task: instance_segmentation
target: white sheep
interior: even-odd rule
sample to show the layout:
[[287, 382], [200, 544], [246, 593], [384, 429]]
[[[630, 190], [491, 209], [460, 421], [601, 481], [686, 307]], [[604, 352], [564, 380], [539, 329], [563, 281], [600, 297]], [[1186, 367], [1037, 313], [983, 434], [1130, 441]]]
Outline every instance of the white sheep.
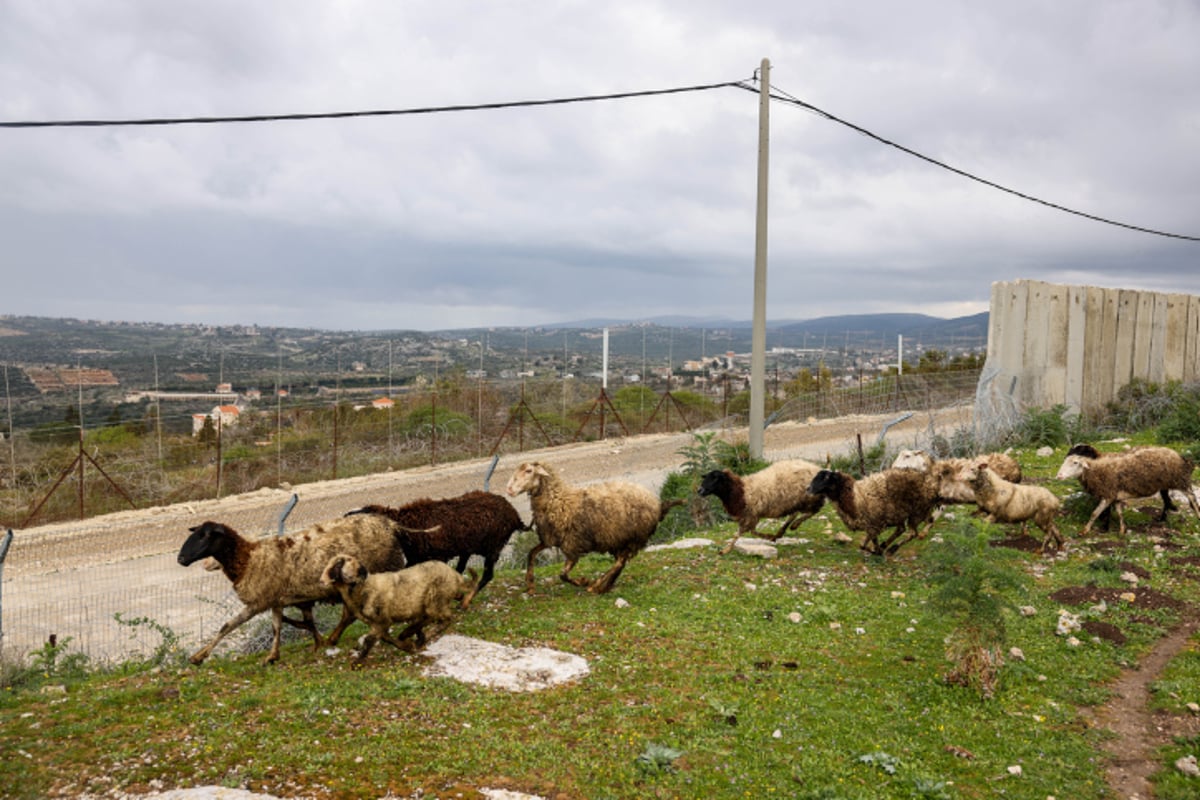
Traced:
[[787, 518], [774, 535], [765, 538], [775, 540], [817, 513], [825, 502], [824, 497], [807, 493], [808, 486], [822, 467], [801, 459], [774, 462], [762, 470], [745, 476], [739, 476], [729, 470], [713, 470], [703, 476], [698, 491], [701, 496], [713, 495], [719, 498], [726, 512], [738, 522], [738, 531], [720, 551], [723, 555], [730, 551], [740, 536], [754, 534], [759, 520], [765, 518]]
[[1176, 489], [1184, 494], [1193, 512], [1200, 516], [1200, 508], [1192, 488], [1191, 479], [1194, 463], [1170, 448], [1150, 446], [1140, 447], [1121, 453], [1107, 453], [1102, 456], [1090, 445], [1081, 444], [1071, 448], [1056, 476], [1060, 480], [1078, 478], [1085, 491], [1099, 500], [1082, 532], [1085, 536], [1089, 534], [1095, 521], [1112, 505], [1116, 508], [1122, 536], [1127, 530], [1123, 513], [1124, 506], [1130, 500], [1158, 495], [1164, 499], [1159, 521], [1165, 521], [1169, 510], [1174, 508], [1168, 493]]
[[[609, 591], [629, 560], [644, 548], [668, 510], [684, 501], [674, 500], [664, 503], [647, 488], [626, 481], [613, 481], [576, 488], [563, 481], [550, 466], [537, 462], [525, 462], [515, 470], [505, 488], [510, 497], [526, 492], [530, 498], [533, 524], [540, 541], [530, 552], [527, 560], [526, 581], [527, 590], [532, 591], [534, 586], [533, 567], [535, 557], [544, 549], [555, 547], [563, 552], [565, 560], [560, 578], [577, 586], [587, 586], [590, 592], [601, 594]], [[594, 552], [608, 553], [615, 557], [616, 563], [602, 576], [591, 583], [570, 577], [570, 572], [582, 556]]]
[[1002, 478], [993, 471], [987, 461], [963, 465], [957, 476], [972, 488], [979, 507], [988, 513], [987, 521], [994, 523], [1021, 523], [1023, 535], [1030, 519], [1045, 533], [1040, 549], [1044, 550], [1053, 539], [1055, 550], [1062, 546], [1063, 539], [1054, 520], [1061, 506], [1061, 500], [1048, 489], [1041, 486], [1013, 483]]
[[[339, 593], [346, 608], [370, 627], [357, 652], [356, 661], [362, 663], [378, 640], [383, 640], [403, 651], [405, 638], [415, 637], [417, 648], [423, 647], [426, 642], [424, 627], [431, 623], [447, 623], [453, 618], [453, 606], [472, 589], [475, 573], [470, 569], [471, 578], [464, 577], [443, 561], [427, 561], [396, 571], [370, 573], [356, 558], [347, 554], [338, 554], [331, 558], [322, 572], [320, 580], [322, 585]], [[390, 627], [399, 622], [408, 622], [407, 626], [396, 636], [390, 635]]]
[[[397, 569], [405, 565], [403, 551], [397, 541], [395, 522], [380, 515], [357, 515], [317, 524], [289, 536], [249, 540], [224, 524], [208, 521], [191, 529], [177, 556], [178, 563], [185, 566], [210, 556], [217, 561], [244, 606], [235, 617], [223, 625], [214, 639], [190, 657], [191, 663], [201, 664], [224, 637], [253, 617], [267, 610], [272, 610], [274, 635], [266, 662], [271, 663], [279, 659], [282, 622], [287, 621], [310, 630], [317, 650], [323, 645], [313, 621], [312, 608], [316, 601], [339, 600], [337, 592], [320, 584], [321, 573], [331, 557], [339, 553], [352, 553], [363, 562], [378, 570]], [[333, 645], [354, 617], [344, 608], [342, 619], [327, 640]], [[284, 617], [283, 609], [288, 606], [300, 607], [305, 622], [299, 623]]]
[[[931, 473], [919, 470], [891, 468], [856, 481], [847, 473], [826, 469], [819, 472], [808, 488], [808, 492], [826, 497], [834, 504], [841, 519], [848, 528], [866, 532], [860, 548], [875, 554], [884, 555], [891, 553], [910, 540], [925, 535], [920, 525], [931, 525], [933, 512], [938, 503], [938, 479]], [[884, 530], [895, 527], [893, 535], [880, 543], [879, 536]], [[907, 538], [897, 541], [907, 528], [911, 533]]]
[[955, 476], [965, 466], [986, 461], [993, 472], [1005, 480], [1015, 483], [1021, 483], [1022, 473], [1019, 463], [1007, 453], [998, 452], [970, 457], [957, 457], [936, 459], [925, 450], [916, 450], [901, 450], [892, 464], [893, 468], [913, 469], [938, 472], [940, 480], [940, 498], [943, 502], [960, 504], [974, 503], [975, 499], [971, 487], [965, 482]]

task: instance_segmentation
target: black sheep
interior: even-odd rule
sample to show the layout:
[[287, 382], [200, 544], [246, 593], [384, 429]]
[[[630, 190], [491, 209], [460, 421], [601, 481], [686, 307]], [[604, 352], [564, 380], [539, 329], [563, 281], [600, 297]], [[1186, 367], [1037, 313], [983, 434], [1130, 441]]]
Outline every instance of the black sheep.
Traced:
[[411, 530], [398, 533], [398, 541], [409, 565], [435, 560], [444, 561], [457, 557], [456, 569], [462, 575], [471, 556], [480, 555], [484, 560], [484, 571], [478, 583], [463, 599], [462, 608], [468, 607], [476, 594], [492, 579], [495, 565], [513, 532], [530, 530], [509, 501], [497, 494], [475, 490], [456, 497], [435, 500], [423, 498], [397, 508], [369, 504], [346, 514], [380, 514]]

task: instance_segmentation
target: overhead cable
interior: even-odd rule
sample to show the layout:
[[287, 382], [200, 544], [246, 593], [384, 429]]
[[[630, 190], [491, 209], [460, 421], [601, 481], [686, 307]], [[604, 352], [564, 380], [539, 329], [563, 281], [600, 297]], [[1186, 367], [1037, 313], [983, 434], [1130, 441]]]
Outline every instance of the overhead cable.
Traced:
[[397, 109], [256, 115], [120, 119], [91, 119], [36, 121], [0, 121], [0, 128], [106, 127], [129, 126], [153, 126], [266, 122], [413, 115], [543, 106], [676, 94], [742, 86], [746, 81], [730, 81], [718, 83], [660, 89], [547, 99]]
[[[878, 135], [866, 129], [838, 117], [772, 86], [771, 99], [805, 109], [833, 122], [840, 124], [874, 140], [941, 168], [1000, 191], [1067, 213], [1109, 225], [1159, 236], [1183, 240], [1200, 242], [1200, 237], [1167, 232], [1121, 222], [1080, 211], [1032, 196], [983, 178], [930, 157]], [[755, 92], [760, 90], [741, 86]]]

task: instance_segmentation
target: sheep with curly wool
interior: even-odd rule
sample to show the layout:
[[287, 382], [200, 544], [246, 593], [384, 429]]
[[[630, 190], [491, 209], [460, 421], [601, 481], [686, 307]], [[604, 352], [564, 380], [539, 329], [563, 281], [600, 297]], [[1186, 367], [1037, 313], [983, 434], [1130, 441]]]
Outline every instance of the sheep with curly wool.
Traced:
[[[270, 610], [273, 616], [273, 641], [265, 662], [272, 663], [279, 659], [282, 622], [287, 621], [309, 630], [314, 640], [314, 651], [322, 647], [322, 640], [313, 620], [312, 609], [317, 601], [339, 602], [338, 593], [320, 583], [321, 572], [333, 555], [352, 552], [361, 562], [379, 570], [393, 570], [404, 566], [404, 553], [397, 540], [397, 524], [385, 517], [364, 515], [320, 523], [290, 535], [250, 540], [224, 524], [208, 521], [192, 528], [177, 557], [178, 564], [185, 566], [210, 556], [218, 563], [244, 606], [239, 613], [222, 626], [215, 638], [190, 657], [191, 664], [201, 664], [224, 637], [258, 614]], [[343, 607], [342, 619], [328, 638], [327, 642], [334, 645], [355, 617]], [[300, 624], [284, 616], [283, 608], [297, 606], [305, 617]]]
[[484, 559], [483, 574], [478, 583], [462, 600], [463, 608], [467, 608], [477, 593], [491, 581], [496, 563], [513, 533], [530, 529], [510, 502], [499, 495], [483, 491], [471, 491], [459, 496], [442, 499], [420, 499], [396, 508], [377, 505], [371, 505], [351, 511], [347, 515], [368, 513], [384, 515], [401, 525], [398, 540], [409, 566], [430, 560], [443, 561], [457, 557], [456, 569], [462, 575], [471, 556], [478, 555]]
[[997, 452], [969, 457], [956, 457], [937, 459], [924, 450], [900, 450], [891, 467], [932, 471], [939, 476], [941, 501], [948, 503], [963, 504], [976, 502], [971, 487], [955, 476], [965, 467], [986, 461], [993, 472], [1003, 479], [1016, 484], [1022, 483], [1022, 472], [1019, 464], [1009, 453]]
[[[932, 514], [938, 503], [939, 481], [932, 473], [918, 470], [892, 468], [856, 480], [847, 473], [825, 469], [817, 474], [808, 488], [809, 493], [824, 496], [834, 504], [842, 521], [849, 529], [866, 532], [860, 548], [874, 554], [883, 555], [895, 552], [901, 545], [925, 534], [920, 525], [932, 525]], [[878, 538], [884, 530], [895, 527], [893, 534], [881, 543]], [[906, 529], [911, 532], [907, 538], [898, 541]]]
[[[629, 560], [643, 549], [670, 508], [682, 504], [682, 499], [664, 503], [647, 488], [626, 481], [613, 481], [581, 487], [569, 485], [548, 465], [538, 462], [525, 462], [517, 468], [507, 483], [506, 492], [511, 498], [524, 493], [529, 494], [532, 513], [532, 522], [540, 540], [529, 553], [526, 571], [526, 589], [531, 592], [534, 586], [533, 567], [535, 557], [543, 550], [553, 547], [561, 550], [565, 559], [560, 578], [577, 586], [587, 586], [590, 592], [600, 594], [610, 590]], [[604, 575], [592, 582], [571, 578], [569, 574], [581, 557], [592, 552], [612, 554], [617, 562]]]
[[[400, 649], [406, 649], [403, 640], [415, 636], [417, 649], [426, 644], [425, 626], [434, 623], [448, 623], [453, 617], [452, 606], [471, 589], [475, 571], [471, 570], [472, 579], [460, 574], [443, 561], [429, 560], [400, 570], [372, 573], [358, 560], [349, 554], [337, 554], [329, 560], [322, 572], [320, 580], [322, 585], [339, 593], [345, 606], [359, 619], [369, 626], [370, 632], [363, 638], [356, 655], [356, 662], [361, 663], [380, 639]], [[407, 625], [397, 636], [390, 635], [391, 626], [406, 621]]]
[[703, 475], [698, 491], [699, 496], [715, 496], [720, 500], [726, 512], [738, 522], [738, 531], [719, 552], [723, 554], [729, 553], [740, 536], [755, 534], [758, 521], [765, 518], [787, 518], [775, 534], [765, 538], [774, 541], [816, 514], [824, 504], [826, 498], [808, 493], [808, 486], [822, 467], [801, 459], [774, 462], [762, 470], [742, 477], [729, 470], [713, 470]]
[[1125, 452], [1100, 455], [1091, 445], [1077, 445], [1069, 451], [1056, 476], [1060, 480], [1078, 478], [1085, 491], [1097, 499], [1098, 503], [1081, 534], [1089, 534], [1095, 521], [1112, 505], [1116, 508], [1122, 536], [1128, 532], [1122, 510], [1129, 500], [1160, 495], [1164, 500], [1159, 520], [1165, 522], [1168, 511], [1174, 508], [1169, 495], [1173, 489], [1184, 494], [1193, 512], [1200, 516], [1200, 509], [1191, 482], [1194, 463], [1171, 448], [1154, 446], [1139, 447]]
[[978, 506], [988, 513], [987, 521], [995, 523], [1021, 523], [1023, 535], [1031, 519], [1044, 533], [1041, 549], [1045, 550], [1052, 540], [1056, 551], [1064, 542], [1054, 520], [1061, 507], [1061, 500], [1048, 489], [1042, 486], [1013, 483], [1004, 479], [991, 469], [987, 460], [969, 463], [960, 468], [958, 477], [972, 488]]

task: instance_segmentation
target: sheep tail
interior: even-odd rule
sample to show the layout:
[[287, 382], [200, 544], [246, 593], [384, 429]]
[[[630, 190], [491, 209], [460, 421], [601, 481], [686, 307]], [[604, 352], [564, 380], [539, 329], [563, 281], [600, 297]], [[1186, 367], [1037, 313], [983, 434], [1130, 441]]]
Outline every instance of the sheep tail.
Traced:
[[685, 503], [684, 499], [677, 498], [668, 501], [662, 502], [661, 505], [659, 519], [660, 522], [666, 517], [670, 510]]

